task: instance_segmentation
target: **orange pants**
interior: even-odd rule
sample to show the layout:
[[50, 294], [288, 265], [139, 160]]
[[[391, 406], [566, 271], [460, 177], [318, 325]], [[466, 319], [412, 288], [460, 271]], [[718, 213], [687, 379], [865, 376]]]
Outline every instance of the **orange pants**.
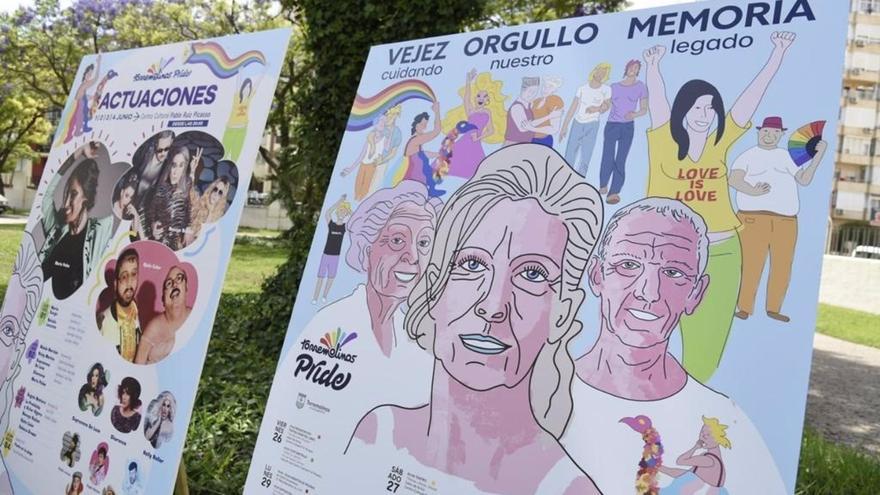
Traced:
[[737, 214], [744, 227], [739, 234], [742, 250], [742, 273], [740, 290], [738, 298], [738, 309], [750, 314], [754, 313], [754, 301], [768, 254], [770, 262], [766, 299], [766, 311], [780, 313], [789, 284], [797, 237], [797, 218], [764, 211], [741, 211]]
[[355, 192], [354, 197], [356, 201], [360, 201], [366, 197], [369, 193], [373, 178], [377, 168], [376, 164], [371, 164], [361, 163], [355, 181]]

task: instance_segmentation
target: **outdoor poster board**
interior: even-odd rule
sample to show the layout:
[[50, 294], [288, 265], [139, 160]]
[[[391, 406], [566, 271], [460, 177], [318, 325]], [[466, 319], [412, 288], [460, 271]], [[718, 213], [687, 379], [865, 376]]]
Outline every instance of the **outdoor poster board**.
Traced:
[[742, 2], [715, 1], [509, 27], [378, 46], [370, 51], [346, 128], [295, 305], [253, 457], [244, 493], [505, 493], [689, 493], [782, 494], [794, 491], [810, 366], [823, 241], [826, 230], [847, 23], [847, 1], [783, 0]]
[[81, 493], [151, 494], [172, 492], [229, 257], [289, 36], [290, 30], [279, 30], [93, 55], [83, 58], [43, 172], [3, 305], [0, 379], [0, 451], [5, 464], [0, 493], [30, 494]]

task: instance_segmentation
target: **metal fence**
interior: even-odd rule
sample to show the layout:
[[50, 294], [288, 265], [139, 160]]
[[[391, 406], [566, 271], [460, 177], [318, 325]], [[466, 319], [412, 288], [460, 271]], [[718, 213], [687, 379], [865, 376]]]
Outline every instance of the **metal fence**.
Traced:
[[880, 247], [880, 227], [874, 227], [866, 225], [841, 225], [830, 230], [826, 246], [826, 254], [850, 256], [857, 247], [864, 246]]

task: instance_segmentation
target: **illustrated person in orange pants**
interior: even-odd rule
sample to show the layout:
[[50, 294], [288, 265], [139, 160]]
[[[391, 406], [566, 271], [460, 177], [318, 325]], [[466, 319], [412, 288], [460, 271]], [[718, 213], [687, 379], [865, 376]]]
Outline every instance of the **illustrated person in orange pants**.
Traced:
[[739, 234], [742, 248], [742, 277], [735, 316], [746, 320], [754, 311], [754, 301], [768, 254], [771, 259], [767, 286], [766, 311], [768, 317], [786, 323], [791, 319], [780, 311], [789, 284], [797, 237], [797, 216], [799, 209], [798, 187], [810, 184], [827, 148], [825, 140], [817, 142], [813, 159], [802, 167], [798, 167], [784, 148], [778, 146], [786, 130], [780, 117], [772, 116], [764, 119], [762, 126], [758, 127], [758, 145], [746, 151], [735, 160], [729, 176], [729, 184], [737, 191], [738, 215], [743, 227]]

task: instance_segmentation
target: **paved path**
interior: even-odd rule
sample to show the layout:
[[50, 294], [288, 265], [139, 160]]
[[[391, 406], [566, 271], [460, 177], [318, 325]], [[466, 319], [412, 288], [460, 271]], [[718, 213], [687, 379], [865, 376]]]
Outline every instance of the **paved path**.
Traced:
[[0, 225], [23, 225], [27, 223], [27, 216], [0, 216]]
[[829, 440], [854, 446], [880, 456], [880, 349], [855, 344], [817, 333], [815, 337], [811, 376], [806, 415], [807, 425], [817, 429]]

